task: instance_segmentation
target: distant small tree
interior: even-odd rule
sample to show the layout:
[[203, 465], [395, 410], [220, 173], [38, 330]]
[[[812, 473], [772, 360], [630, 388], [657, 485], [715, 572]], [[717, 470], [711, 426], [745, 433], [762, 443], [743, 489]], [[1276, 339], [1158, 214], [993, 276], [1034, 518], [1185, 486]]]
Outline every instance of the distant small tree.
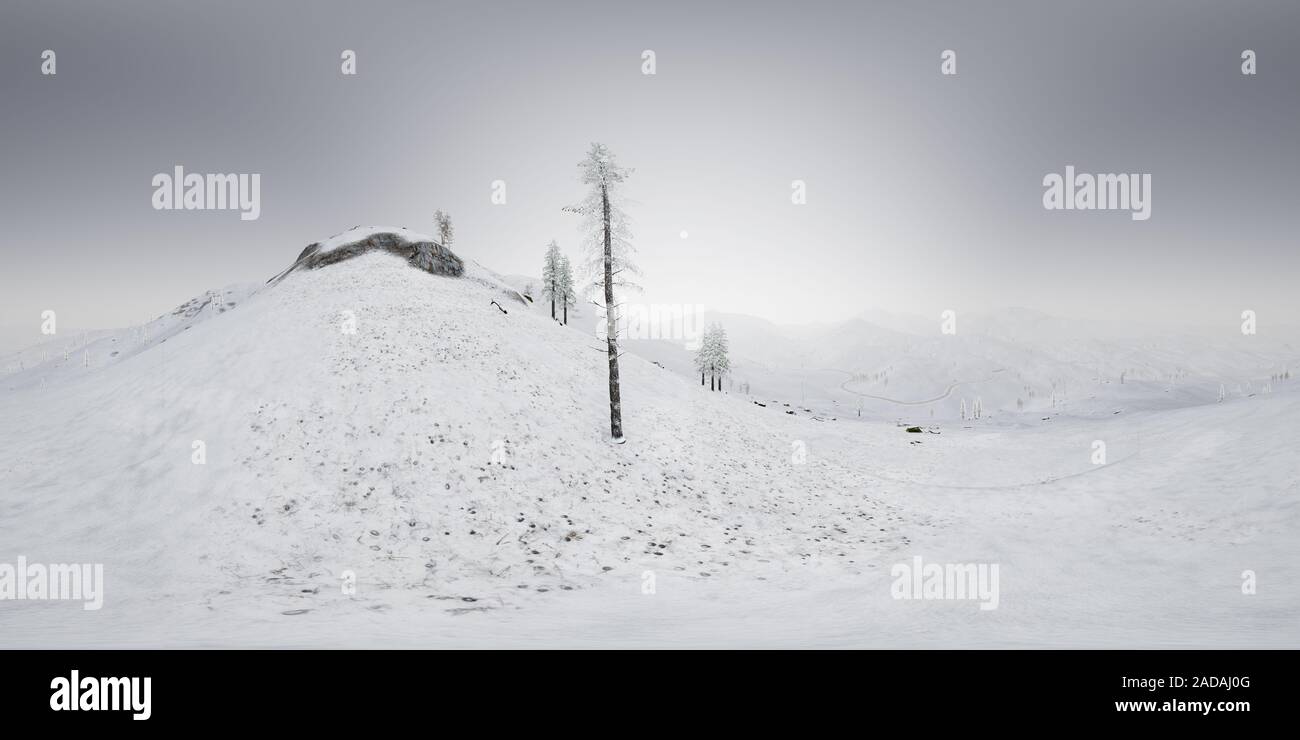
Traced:
[[712, 350], [714, 331], [712, 325], [704, 330], [704, 332], [694, 358], [694, 362], [696, 369], [701, 373], [701, 385], [704, 386], [706, 377], [711, 364], [710, 357]]
[[563, 259], [555, 240], [551, 240], [545, 255], [542, 277], [543, 283], [543, 297], [549, 299], [551, 304], [551, 317], [554, 321], [556, 315], [556, 303], [562, 296], [561, 282], [563, 277], [561, 260]]
[[563, 324], [567, 326], [567, 310], [570, 305], [576, 303], [577, 296], [570, 262], [567, 256], [561, 255], [559, 264], [560, 270], [559, 290], [563, 313]]
[[440, 243], [445, 247], [450, 248], [454, 239], [454, 229], [449, 214], [439, 209], [435, 214], [435, 219]]
[[712, 370], [717, 378], [717, 391], [722, 391], [722, 379], [728, 375], [730, 370], [729, 345], [725, 329], [719, 325], [715, 325], [714, 349], [712, 355]]
[[706, 329], [695, 357], [695, 366], [701, 373], [701, 383], [703, 387], [706, 375], [709, 379], [709, 387], [711, 391], [721, 391], [723, 387], [722, 380], [728, 373], [730, 369], [730, 363], [728, 355], [728, 342], [725, 330], [719, 324], [713, 324]]

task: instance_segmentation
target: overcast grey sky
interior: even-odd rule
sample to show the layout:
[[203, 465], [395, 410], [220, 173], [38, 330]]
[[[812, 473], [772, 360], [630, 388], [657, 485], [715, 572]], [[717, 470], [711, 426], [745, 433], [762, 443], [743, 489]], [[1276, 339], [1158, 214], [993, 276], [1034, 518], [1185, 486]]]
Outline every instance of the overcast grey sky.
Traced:
[[[576, 250], [578, 219], [559, 210], [582, 196], [576, 166], [591, 141], [605, 142], [634, 173], [627, 190], [648, 301], [690, 303], [787, 322], [840, 319], [869, 307], [925, 314], [1021, 305], [1065, 316], [1235, 323], [1244, 307], [1292, 323], [1300, 303], [1297, 225], [1300, 208], [1300, 2], [699, 2], [81, 2], [6, 0], [0, 7], [1, 324], [38, 323], [40, 310], [54, 308], [67, 326], [118, 326], [156, 315], [211, 287], [265, 279], [288, 265], [303, 246], [358, 224], [393, 224], [431, 232], [434, 209], [450, 210], [457, 228], [456, 251], [502, 273], [538, 273], [547, 241]], [[1152, 216], [1143, 223], [1121, 212], [1044, 211], [1042, 178], [1069, 164], [1083, 172], [1152, 174]], [[180, 164], [193, 172], [261, 173], [261, 218], [242, 222], [236, 212], [156, 211], [151, 178]], [[340, 74], [341, 50], [357, 51], [357, 76]], [[1257, 51], [1258, 75], [1241, 75], [1241, 50]], [[940, 75], [942, 50], [957, 52], [957, 75]], [[44, 49], [57, 52], [57, 75], [39, 73]], [[807, 182], [807, 205], [789, 202], [794, 179]], [[490, 204], [492, 181], [506, 181], [507, 204]], [[656, 51], [657, 75], [641, 74], [644, 49]]]

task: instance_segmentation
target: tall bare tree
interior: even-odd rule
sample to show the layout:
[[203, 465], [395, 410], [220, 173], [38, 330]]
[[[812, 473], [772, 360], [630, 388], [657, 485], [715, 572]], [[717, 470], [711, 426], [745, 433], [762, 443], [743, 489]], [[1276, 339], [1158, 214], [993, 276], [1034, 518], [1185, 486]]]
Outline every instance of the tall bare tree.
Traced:
[[582, 203], [564, 209], [583, 216], [583, 228], [588, 236], [585, 267], [590, 279], [588, 291], [603, 298], [606, 323], [606, 350], [608, 360], [611, 434], [615, 442], [623, 442], [619, 372], [616, 288], [636, 288], [629, 278], [639, 272], [629, 259], [633, 251], [627, 217], [621, 208], [621, 186], [633, 170], [618, 166], [612, 153], [603, 145], [594, 142], [585, 159], [579, 163], [580, 181], [590, 188]]

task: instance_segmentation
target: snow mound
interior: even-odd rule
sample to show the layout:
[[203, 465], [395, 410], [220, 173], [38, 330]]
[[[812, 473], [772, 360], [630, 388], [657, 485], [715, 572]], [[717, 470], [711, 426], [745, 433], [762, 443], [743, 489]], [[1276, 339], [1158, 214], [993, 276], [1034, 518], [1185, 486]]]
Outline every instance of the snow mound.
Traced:
[[[806, 568], [859, 571], [864, 555], [901, 546], [895, 507], [876, 497], [866, 476], [827, 458], [790, 465], [791, 440], [807, 435], [806, 423], [714, 393], [629, 354], [623, 361], [625, 445], [610, 444], [606, 357], [592, 335], [499, 299], [509, 288], [494, 273], [468, 262], [460, 279], [411, 269], [408, 253], [379, 246], [318, 269], [294, 269], [241, 304], [112, 366], [88, 368], [56, 385], [0, 397], [0, 410], [21, 433], [0, 433], [0, 465], [22, 496], [10, 502], [13, 527], [0, 526], [0, 538], [32, 557], [62, 563], [70, 553], [107, 565], [124, 614], [151, 614], [162, 594], [184, 605], [339, 613], [414, 598], [437, 608], [502, 608], [596, 586], [638, 588], [647, 569], [704, 581], [751, 568], [770, 577]], [[356, 594], [339, 591], [352, 578]]]
[[402, 227], [386, 226], [363, 226], [359, 225], [331, 237], [319, 243], [319, 247], [322, 252], [328, 252], [362, 240], [371, 235], [382, 233], [391, 234], [411, 243], [424, 242], [438, 242], [434, 237]]

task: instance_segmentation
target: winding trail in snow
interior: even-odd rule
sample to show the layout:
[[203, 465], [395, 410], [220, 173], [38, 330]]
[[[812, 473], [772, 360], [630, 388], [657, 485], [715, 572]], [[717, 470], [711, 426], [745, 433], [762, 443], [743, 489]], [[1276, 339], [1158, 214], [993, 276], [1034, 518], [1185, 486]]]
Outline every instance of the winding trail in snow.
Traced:
[[894, 478], [877, 472], [868, 471], [867, 474], [878, 480], [898, 484], [924, 488], [951, 490], [987, 491], [1010, 493], [1023, 489], [1053, 484], [1057, 482], [1094, 474], [1141, 456], [1140, 450], [1113, 461], [1086, 469], [1031, 481], [982, 486], [978, 485], [963, 485], [945, 484], [915, 479]]
[[[821, 371], [842, 373], [850, 377], [839, 386], [841, 390], [860, 397], [884, 401], [900, 405], [907, 405], [912, 406], [929, 404], [948, 398], [954, 389], [959, 386], [991, 381], [992, 377], [979, 380], [956, 381], [948, 385], [941, 395], [929, 399], [910, 401], [863, 393], [851, 389], [846, 386], [854, 380], [854, 374], [847, 371], [831, 368], [822, 368]], [[999, 368], [995, 373], [1003, 371]]]

